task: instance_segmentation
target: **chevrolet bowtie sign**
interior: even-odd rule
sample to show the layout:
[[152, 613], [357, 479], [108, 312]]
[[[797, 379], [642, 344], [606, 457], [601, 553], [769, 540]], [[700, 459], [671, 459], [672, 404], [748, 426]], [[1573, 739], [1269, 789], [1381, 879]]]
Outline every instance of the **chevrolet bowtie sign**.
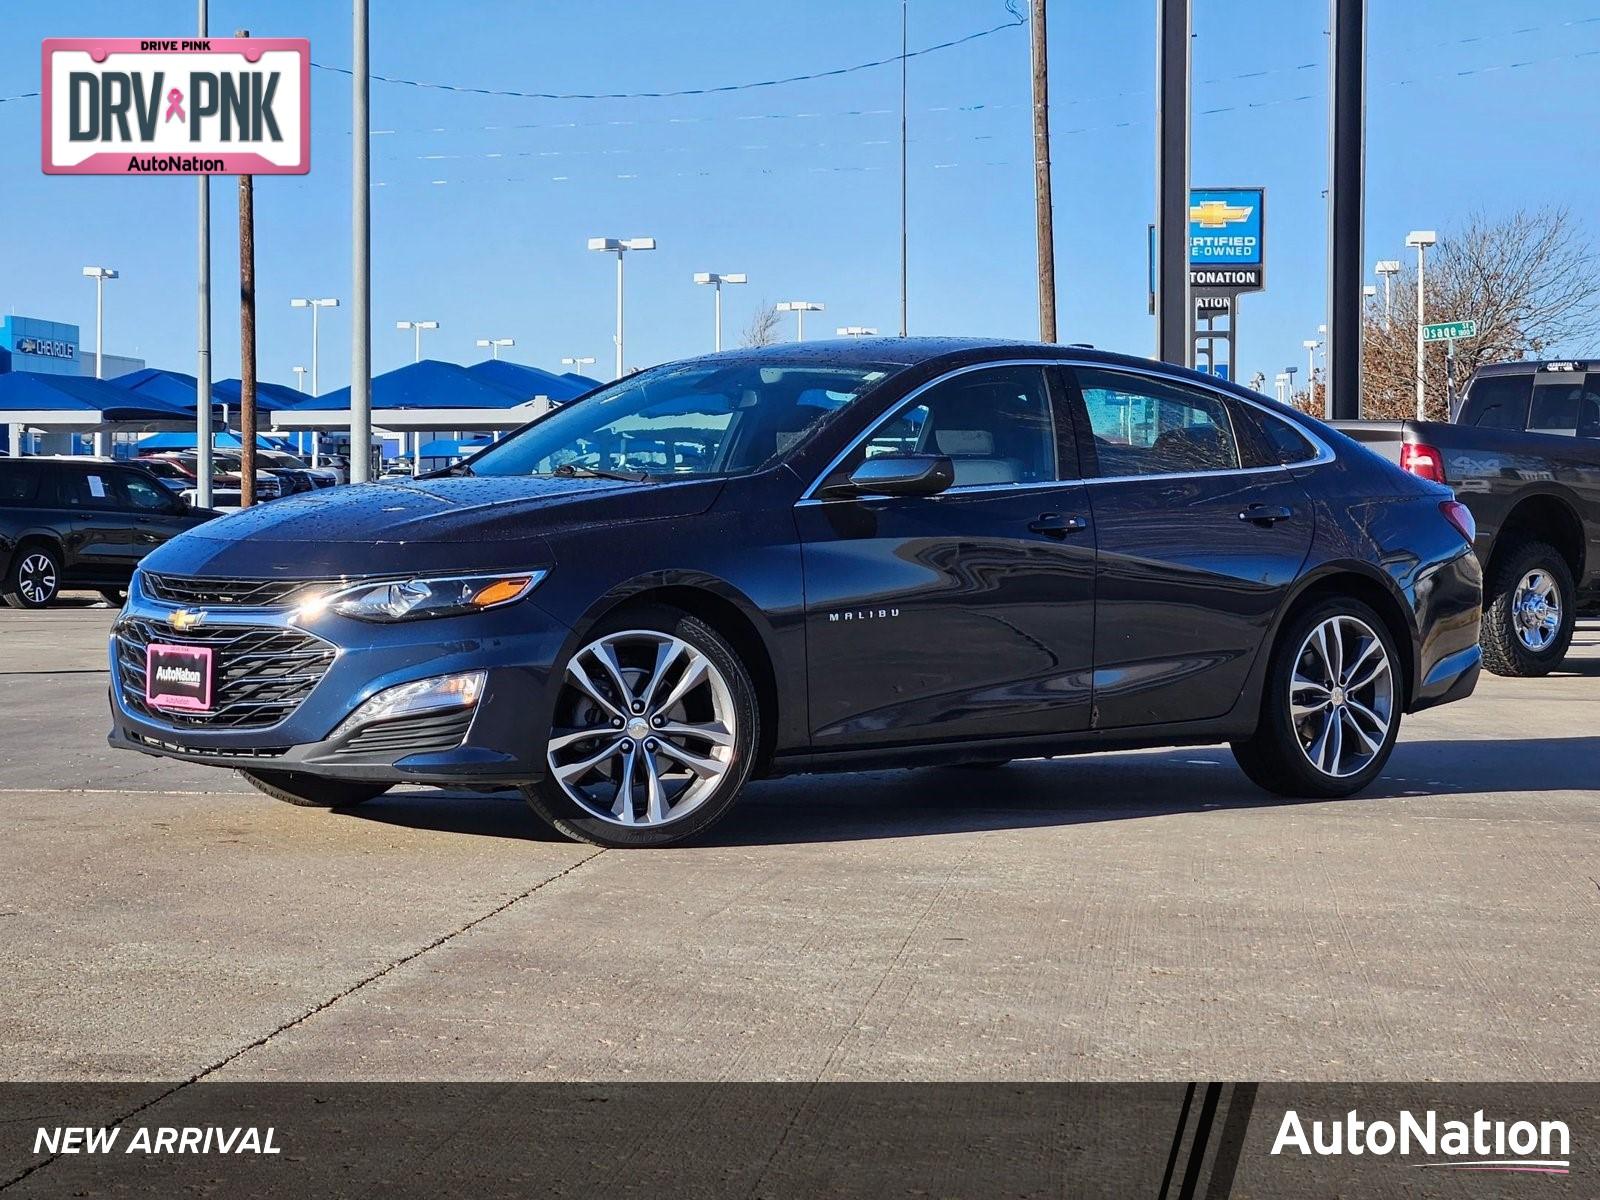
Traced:
[[303, 174], [309, 172], [309, 42], [303, 38], [95, 39], [45, 39], [42, 56], [42, 166], [47, 174]]

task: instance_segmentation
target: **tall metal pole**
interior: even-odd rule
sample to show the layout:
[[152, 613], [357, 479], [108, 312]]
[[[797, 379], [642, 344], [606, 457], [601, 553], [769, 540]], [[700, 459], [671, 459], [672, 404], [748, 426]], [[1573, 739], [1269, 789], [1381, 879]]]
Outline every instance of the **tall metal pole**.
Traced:
[[1190, 140], [1189, 112], [1191, 67], [1190, 0], [1157, 0], [1158, 19], [1157, 54], [1157, 313], [1159, 358], [1177, 365], [1190, 365], [1193, 360], [1192, 324], [1193, 310], [1190, 286], [1188, 232]]
[[721, 279], [714, 281], [714, 294], [715, 327], [714, 350], [720, 352], [722, 348], [722, 312]]
[[620, 247], [617, 251], [615, 361], [615, 379], [622, 379], [624, 370], [624, 251]]
[[900, 97], [901, 104], [900, 121], [900, 322], [899, 334], [904, 338], [908, 333], [908, 144], [907, 93], [908, 33], [908, 0], [901, 0], [902, 31]]
[[1040, 339], [1051, 343], [1057, 340], [1057, 322], [1050, 151], [1049, 146], [1048, 51], [1046, 31], [1046, 0], [1031, 0], [1031, 46], [1034, 170], [1036, 210], [1036, 248]]
[[368, 0], [353, 0], [353, 117], [352, 121], [353, 285], [350, 457], [350, 482], [363, 483], [370, 478], [371, 439], [370, 200], [370, 144], [368, 34]]
[[[197, 235], [198, 247], [196, 405], [196, 498], [199, 507], [209, 508], [212, 503], [213, 456], [212, 449], [213, 430], [210, 401], [212, 368], [211, 357], [211, 324], [210, 179], [206, 174], [197, 177]], [[208, 34], [208, 0], [198, 0], [198, 37], [204, 40]]]
[[320, 396], [318, 365], [318, 319], [321, 306], [313, 300], [311, 307], [313, 327], [312, 368], [311, 366], [312, 392], [313, 396]]
[[[257, 383], [255, 265], [253, 203], [253, 178], [247, 174], [238, 178], [241, 350], [240, 440], [241, 444], [240, 487], [240, 507], [247, 508], [255, 504], [257, 413], [256, 397]], [[238, 30], [235, 37], [249, 38], [249, 30]]]
[[[103, 287], [105, 280], [104, 274], [96, 276], [96, 360], [95, 379], [103, 379]], [[97, 430], [93, 436], [93, 452], [98, 457], [105, 457], [109, 455], [110, 445], [109, 435], [103, 430]]]
[[1425, 420], [1425, 344], [1424, 340], [1425, 308], [1425, 263], [1426, 245], [1420, 242], [1417, 246], [1418, 257], [1417, 284], [1416, 359], [1416, 420]]
[[1331, 419], [1359, 419], [1361, 405], [1362, 307], [1364, 198], [1365, 42], [1366, 0], [1330, 0], [1332, 79], [1330, 90], [1330, 172], [1327, 366], [1324, 382], [1324, 413]]

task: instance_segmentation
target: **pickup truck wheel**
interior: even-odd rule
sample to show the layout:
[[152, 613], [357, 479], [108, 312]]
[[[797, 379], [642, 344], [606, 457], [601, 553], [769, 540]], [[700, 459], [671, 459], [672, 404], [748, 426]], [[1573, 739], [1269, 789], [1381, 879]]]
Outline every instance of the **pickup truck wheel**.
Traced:
[[1398, 667], [1400, 661], [1383, 621], [1368, 606], [1349, 598], [1325, 600], [1291, 620], [1280, 636], [1268, 672], [1257, 729], [1251, 737], [1231, 745], [1238, 764], [1255, 783], [1269, 791], [1290, 797], [1335, 798], [1358, 793], [1382, 771], [1395, 744], [1404, 704], [1404, 685]]
[[334, 779], [293, 771], [239, 771], [240, 775], [255, 788], [272, 797], [297, 806], [323, 808], [346, 808], [362, 803], [388, 791], [391, 785]]
[[34, 543], [24, 545], [15, 552], [11, 565], [0, 585], [0, 598], [10, 607], [28, 609], [41, 609], [51, 604], [59, 594], [61, 571], [60, 561], [54, 551], [42, 544]]
[[1486, 606], [1482, 620], [1480, 639], [1486, 668], [1494, 674], [1510, 677], [1545, 676], [1565, 658], [1575, 626], [1575, 591], [1571, 571], [1563, 556], [1548, 543], [1533, 541], [1508, 549], [1499, 558], [1485, 585]]

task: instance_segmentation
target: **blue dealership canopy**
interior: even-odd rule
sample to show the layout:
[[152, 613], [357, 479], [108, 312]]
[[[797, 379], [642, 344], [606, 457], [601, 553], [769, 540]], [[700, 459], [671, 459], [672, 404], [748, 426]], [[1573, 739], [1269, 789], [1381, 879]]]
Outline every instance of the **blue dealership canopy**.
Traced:
[[[194, 375], [165, 369], [145, 368], [116, 378], [111, 382], [141, 395], [154, 396], [193, 412], [197, 383]], [[276, 411], [293, 405], [306, 398], [295, 389], [279, 384], [257, 382], [257, 406], [259, 411]], [[240, 402], [241, 382], [237, 378], [213, 382], [211, 393], [213, 405], [227, 405], [232, 412], [237, 412]]]
[[[413, 409], [509, 409], [525, 402], [536, 393], [508, 387], [476, 375], [460, 365], [436, 360], [423, 360], [372, 378], [372, 408], [374, 412]], [[350, 406], [350, 387], [345, 387], [304, 401], [293, 407], [299, 412], [348, 410]]]
[[556, 374], [534, 367], [506, 360], [489, 359], [467, 367], [468, 374], [520, 393], [525, 400], [542, 394], [558, 404], [575, 398], [600, 385], [581, 376]]
[[[197, 448], [197, 435], [192, 432], [168, 432], [154, 434], [141, 438], [138, 444], [140, 452], [193, 450]], [[299, 452], [293, 444], [283, 439], [257, 434], [256, 444], [259, 449], [279, 451], [293, 454]], [[242, 439], [238, 433], [231, 431], [214, 434], [213, 443], [214, 449], [228, 451], [242, 448]]]
[[187, 410], [154, 395], [136, 393], [116, 383], [84, 376], [50, 375], [27, 372], [12, 372], [0, 375], [0, 422], [11, 422], [34, 427], [92, 428], [112, 424], [175, 426], [193, 422], [192, 406]]

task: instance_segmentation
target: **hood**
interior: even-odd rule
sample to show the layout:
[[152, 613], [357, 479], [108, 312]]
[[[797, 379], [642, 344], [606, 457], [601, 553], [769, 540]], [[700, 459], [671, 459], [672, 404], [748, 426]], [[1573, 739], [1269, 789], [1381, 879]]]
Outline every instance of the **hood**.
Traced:
[[411, 570], [520, 568], [550, 564], [552, 555], [544, 535], [606, 525], [695, 515], [708, 509], [723, 485], [719, 479], [644, 484], [588, 478], [473, 478], [452, 477], [395, 484], [358, 485], [299, 494], [204, 523], [159, 548], [143, 561], [149, 569], [180, 574], [311, 577]]

